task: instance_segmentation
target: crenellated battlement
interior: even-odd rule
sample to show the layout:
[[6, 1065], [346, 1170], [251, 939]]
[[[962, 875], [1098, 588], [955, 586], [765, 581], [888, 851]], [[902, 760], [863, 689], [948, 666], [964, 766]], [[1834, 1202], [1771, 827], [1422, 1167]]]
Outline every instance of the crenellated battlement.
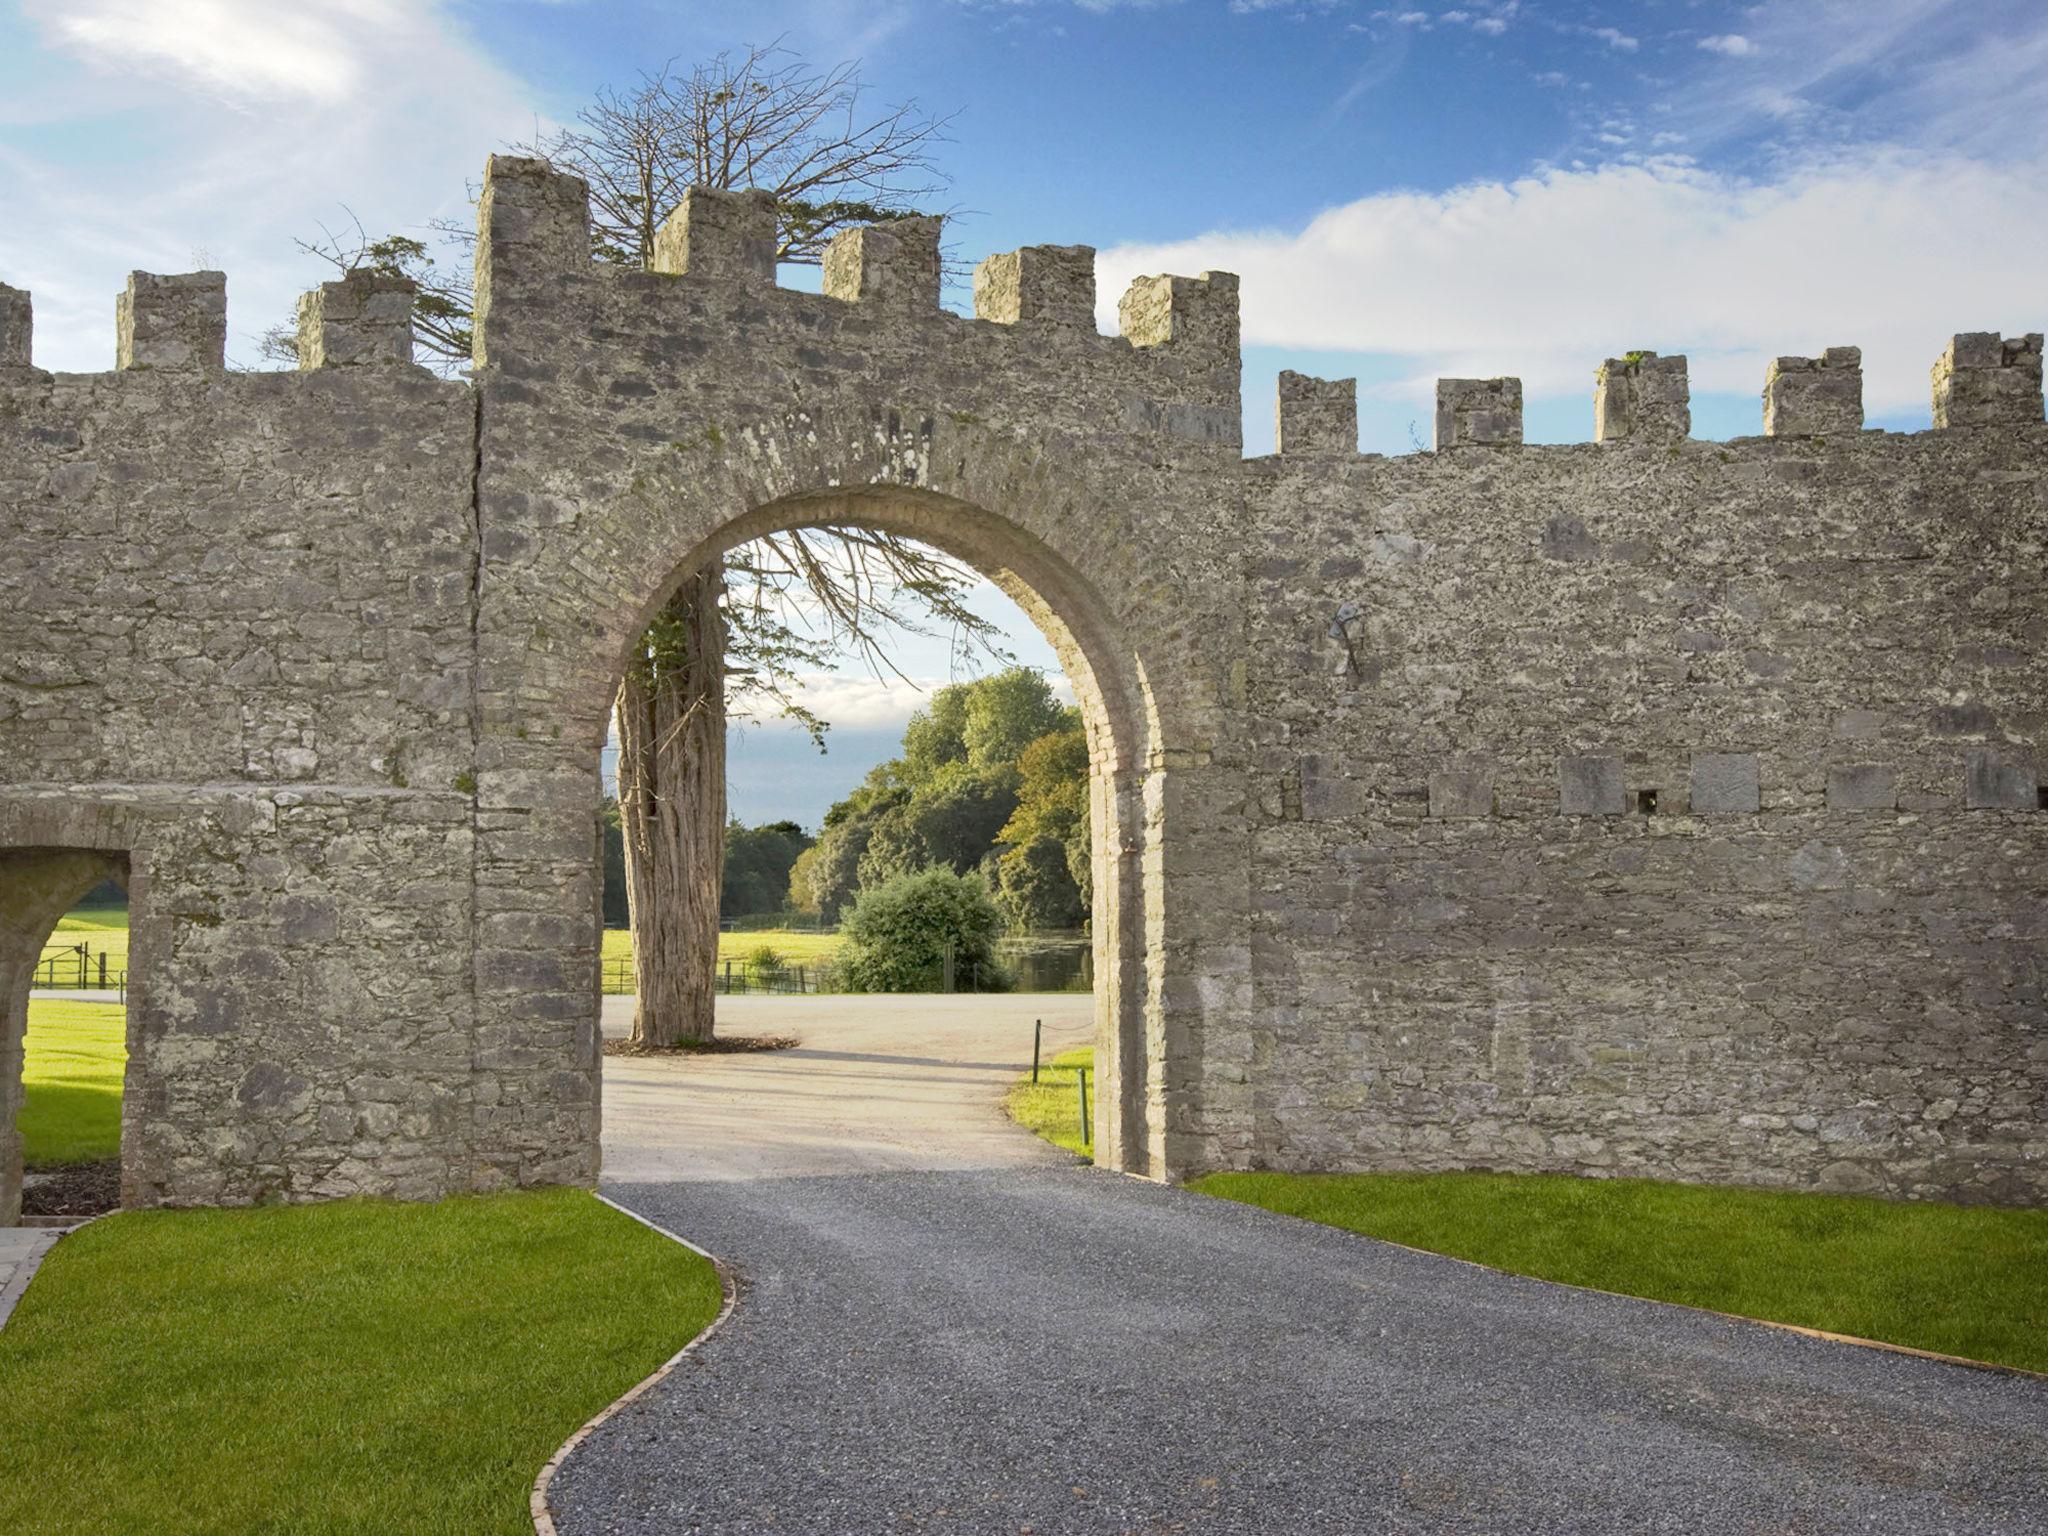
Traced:
[[298, 309], [297, 346], [301, 371], [333, 366], [382, 365], [410, 365], [413, 361], [412, 315], [418, 287], [411, 280], [398, 276], [359, 270], [302, 295]]
[[2005, 340], [1997, 333], [1959, 333], [1932, 369], [1932, 416], [1936, 428], [2038, 424], [2043, 418], [2043, 335], [2037, 332]]
[[116, 302], [117, 371], [149, 368], [171, 370], [220, 370], [225, 366], [226, 304], [226, 275], [214, 270], [175, 275], [159, 275], [132, 272]]

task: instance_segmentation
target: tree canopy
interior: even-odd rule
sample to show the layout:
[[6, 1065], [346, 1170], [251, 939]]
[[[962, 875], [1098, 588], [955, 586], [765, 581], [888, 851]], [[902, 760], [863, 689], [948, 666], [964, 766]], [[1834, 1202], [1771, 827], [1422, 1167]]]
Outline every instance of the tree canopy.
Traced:
[[876, 767], [861, 786], [830, 809], [816, 848], [797, 862], [791, 884], [792, 905], [838, 921], [861, 893], [930, 868], [983, 875], [1008, 926], [1023, 929], [1066, 929], [1086, 924], [1089, 904], [1088, 753], [1078, 711], [1059, 702], [1046, 678], [1036, 670], [1014, 666], [984, 678], [939, 689], [906, 726], [901, 755]]

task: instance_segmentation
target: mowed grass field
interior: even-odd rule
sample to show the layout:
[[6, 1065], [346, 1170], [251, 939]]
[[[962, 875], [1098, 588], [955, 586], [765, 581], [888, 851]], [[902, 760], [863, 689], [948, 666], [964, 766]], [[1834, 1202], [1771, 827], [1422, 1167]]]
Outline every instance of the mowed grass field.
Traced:
[[[829, 959], [837, 952], [843, 942], [841, 934], [772, 929], [753, 932], [725, 932], [720, 935], [719, 952], [720, 962], [745, 963], [761, 948], [772, 948], [786, 964], [801, 965]], [[609, 927], [604, 933], [603, 956], [606, 963], [631, 963], [632, 943], [630, 930]]]
[[118, 1004], [30, 999], [24, 1048], [24, 1101], [20, 1116], [24, 1162], [31, 1167], [98, 1161], [119, 1156], [120, 1109], [126, 1056], [126, 1009]]
[[528, 1491], [545, 1461], [581, 1423], [646, 1376], [715, 1318], [723, 1297], [713, 1265], [579, 1190], [557, 1189], [412, 1204], [362, 1200], [250, 1209], [128, 1212], [101, 1219], [54, 1247], [0, 1337], [1, 1531], [12, 1533], [350, 1533], [373, 1531], [532, 1536]]

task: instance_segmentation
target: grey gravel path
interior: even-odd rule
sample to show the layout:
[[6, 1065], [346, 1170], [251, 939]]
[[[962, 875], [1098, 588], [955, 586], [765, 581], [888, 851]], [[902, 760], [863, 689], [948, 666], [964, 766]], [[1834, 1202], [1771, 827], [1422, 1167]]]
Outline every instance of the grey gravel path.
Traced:
[[1416, 1532], [2048, 1532], [2048, 1383], [1843, 1346], [1685, 1311], [1507, 1277], [1185, 1192], [1037, 1159], [1017, 1166], [671, 1179], [610, 1186], [613, 1197], [728, 1259], [742, 1281], [738, 1309], [677, 1373], [586, 1441], [554, 1481], [551, 1498], [565, 1533], [632, 1532]]

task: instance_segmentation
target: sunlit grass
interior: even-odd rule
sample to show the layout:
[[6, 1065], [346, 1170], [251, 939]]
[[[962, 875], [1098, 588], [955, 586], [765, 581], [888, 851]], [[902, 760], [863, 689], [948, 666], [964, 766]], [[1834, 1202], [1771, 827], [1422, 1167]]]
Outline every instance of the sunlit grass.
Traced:
[[24, 1048], [24, 1101], [20, 1116], [24, 1162], [31, 1167], [112, 1159], [119, 1154], [120, 1109], [125, 1061], [126, 1010], [118, 1004], [30, 999]]
[[1999, 1209], [1617, 1179], [1475, 1173], [1340, 1175], [1221, 1172], [1194, 1183], [1200, 1191], [1527, 1275], [2048, 1372], [2048, 1211]]
[[[840, 934], [790, 930], [764, 930], [755, 932], [724, 932], [720, 934], [719, 955], [721, 962], [730, 961], [737, 965], [747, 962], [760, 948], [773, 948], [786, 964], [806, 964], [833, 957], [843, 942]], [[631, 963], [632, 943], [630, 930], [613, 928], [604, 931], [603, 955], [606, 962]]]
[[1057, 1053], [1041, 1064], [1040, 1079], [1035, 1085], [1028, 1074], [1022, 1075], [1006, 1096], [1006, 1110], [1015, 1121], [1044, 1139], [1085, 1157], [1092, 1156], [1092, 1126], [1082, 1127], [1077, 1082], [1082, 1069], [1087, 1069], [1092, 1112], [1096, 1081], [1093, 1073], [1094, 1047], [1078, 1047]]
[[449, 1533], [532, 1533], [528, 1490], [546, 1459], [578, 1426], [702, 1331], [722, 1304], [719, 1280], [708, 1262], [577, 1190], [552, 1190], [420, 1204], [356, 1201], [314, 1206], [117, 1214], [67, 1237], [52, 1251], [0, 1338], [0, 1531], [15, 1533]]

